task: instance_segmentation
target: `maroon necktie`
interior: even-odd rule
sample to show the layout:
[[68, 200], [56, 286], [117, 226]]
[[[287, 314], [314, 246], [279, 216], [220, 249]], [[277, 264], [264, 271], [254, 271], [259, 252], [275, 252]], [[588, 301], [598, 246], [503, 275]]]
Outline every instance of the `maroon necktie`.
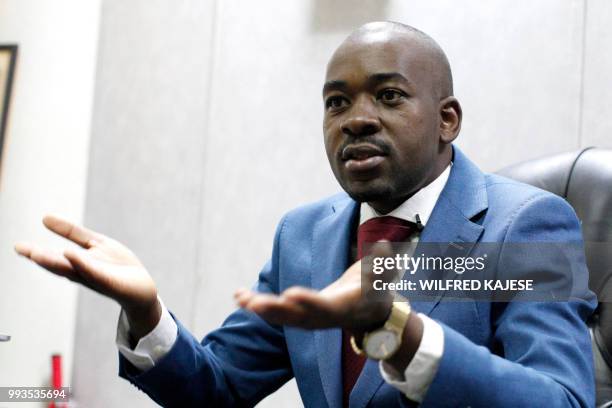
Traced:
[[[371, 244], [383, 240], [391, 242], [405, 242], [417, 230], [415, 224], [395, 217], [386, 216], [371, 219], [362, 224], [358, 228], [357, 247], [358, 251], [357, 258], [360, 259], [364, 256], [363, 249], [364, 244]], [[350, 335], [347, 331], [343, 330], [342, 343], [342, 363], [343, 385], [343, 406], [348, 408], [350, 394], [361, 372], [367, 357], [357, 355], [353, 350], [350, 343]]]

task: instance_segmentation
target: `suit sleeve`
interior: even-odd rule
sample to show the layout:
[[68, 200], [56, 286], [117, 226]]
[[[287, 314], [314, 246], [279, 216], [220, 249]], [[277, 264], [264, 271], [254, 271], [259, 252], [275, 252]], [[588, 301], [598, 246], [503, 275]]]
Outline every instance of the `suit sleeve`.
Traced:
[[[547, 302], [533, 302], [523, 301], [492, 304], [491, 323], [493, 331], [492, 344], [487, 347], [476, 345], [460, 333], [442, 323], [445, 349], [437, 372], [422, 403], [422, 407], [590, 407], [594, 406], [594, 381], [592, 352], [589, 334], [585, 321], [596, 306], [595, 296], [588, 289], [585, 279], [573, 283], [584, 286], [573, 291], [582, 294], [567, 301]], [[515, 213], [508, 225], [504, 242], [573, 242], [583, 249], [579, 222], [572, 208], [561, 198], [547, 194], [540, 194], [526, 201]], [[575, 252], [573, 262], [582, 268], [582, 275], [587, 276], [584, 251]], [[533, 263], [528, 260], [523, 266], [527, 274], [530, 268], [541, 267], [541, 262]], [[502, 259], [499, 266], [504, 267]]]
[[[210, 333], [200, 343], [173, 315], [178, 327], [178, 333], [176, 341], [170, 351], [149, 370], [141, 372], [120, 354], [119, 374], [146, 393], [159, 404], [166, 407], [232, 407], [253, 406], [266, 396], [273, 392], [293, 376], [287, 351], [282, 327], [269, 324], [255, 314], [239, 309], [230, 315], [220, 328]], [[275, 236], [272, 258], [264, 267], [255, 286], [256, 291], [271, 293], [278, 293], [278, 251], [283, 222], [281, 222]]]

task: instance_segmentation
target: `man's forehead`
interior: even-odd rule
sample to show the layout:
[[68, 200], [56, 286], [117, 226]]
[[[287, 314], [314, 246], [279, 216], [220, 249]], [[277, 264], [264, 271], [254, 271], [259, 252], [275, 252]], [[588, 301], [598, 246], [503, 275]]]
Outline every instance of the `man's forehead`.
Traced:
[[360, 73], [368, 75], [384, 72], [398, 72], [407, 77], [418, 77], [431, 70], [432, 58], [426, 47], [416, 39], [409, 36], [392, 36], [387, 33], [373, 33], [357, 39], [347, 39], [334, 53], [328, 64], [326, 74], [326, 81], [335, 80], [345, 80], [350, 76]]

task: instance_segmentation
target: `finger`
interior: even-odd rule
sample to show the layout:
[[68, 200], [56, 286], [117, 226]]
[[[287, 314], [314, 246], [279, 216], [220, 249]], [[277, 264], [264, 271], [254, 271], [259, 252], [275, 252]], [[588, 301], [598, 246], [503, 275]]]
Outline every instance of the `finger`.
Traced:
[[243, 293], [241, 299], [240, 299], [244, 305], [243, 307], [256, 313], [264, 312], [268, 309], [280, 304], [282, 301], [280, 297], [276, 295], [270, 294], [251, 292], [253, 291], [248, 291]]
[[26, 242], [17, 242], [14, 246], [15, 251], [20, 255], [29, 258], [31, 252], [31, 248], [32, 246], [30, 243]]
[[300, 287], [292, 287], [283, 292], [282, 296], [289, 302], [297, 304], [305, 313], [307, 317], [301, 326], [305, 327], [309, 324], [311, 328], [318, 328], [337, 327], [342, 326], [342, 316], [346, 315], [349, 305], [338, 299], [343, 296], [343, 291], [341, 287], [334, 291], [336, 293], [330, 293], [323, 291], [319, 292], [308, 288]]
[[325, 297], [323, 293], [308, 288], [295, 286], [286, 290], [280, 295], [280, 302], [270, 307], [267, 312], [273, 315], [275, 319], [282, 319], [282, 323], [288, 325], [296, 326], [309, 329], [336, 327], [340, 327], [343, 305], [333, 297]]
[[302, 306], [303, 308], [314, 311], [328, 313], [335, 313], [333, 302], [322, 294], [323, 293], [303, 287], [291, 287], [281, 294], [288, 302], [297, 304]]
[[284, 302], [264, 304], [260, 304], [256, 300], [251, 308], [261, 317], [272, 324], [281, 325], [297, 326], [306, 328], [310, 328], [311, 325], [310, 320], [312, 320], [308, 314], [296, 304], [284, 303]]
[[278, 295], [266, 293], [259, 293], [245, 288], [241, 288], [235, 291], [234, 297], [238, 304], [242, 307], [253, 311], [257, 313], [262, 309], [272, 306], [276, 304], [282, 303], [283, 299]]
[[241, 301], [245, 304], [244, 308], [257, 314], [269, 323], [283, 325], [299, 325], [306, 320], [306, 312], [303, 307], [281, 296], [269, 294], [256, 293], [251, 291], [242, 295]]
[[337, 325], [336, 311], [333, 309], [333, 305], [316, 291], [301, 287], [294, 287], [287, 290], [280, 295], [258, 293], [247, 289], [238, 289], [235, 294], [235, 299], [240, 306], [257, 314], [265, 320], [272, 324], [296, 326], [309, 329], [333, 327]]
[[66, 277], [72, 280], [75, 280], [75, 272], [70, 263], [64, 256], [59, 253], [25, 242], [20, 242], [15, 245], [15, 249], [17, 253], [29, 259], [45, 269], [57, 275]]
[[43, 223], [48, 229], [57, 234], [74, 242], [87, 249], [92, 246], [92, 241], [102, 241], [103, 235], [54, 215], [48, 215], [43, 218]]
[[255, 294], [254, 292], [249, 290], [245, 288], [240, 288], [236, 290], [234, 294], [234, 298], [239, 306], [244, 308], [247, 304], [248, 302]]

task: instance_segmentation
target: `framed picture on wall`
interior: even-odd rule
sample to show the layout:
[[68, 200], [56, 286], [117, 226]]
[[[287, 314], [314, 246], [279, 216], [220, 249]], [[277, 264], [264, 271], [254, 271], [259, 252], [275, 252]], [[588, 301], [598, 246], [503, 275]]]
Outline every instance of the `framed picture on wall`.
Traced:
[[17, 45], [0, 45], [0, 160], [2, 156], [2, 150], [7, 120], [8, 120], [9, 104], [17, 52]]

